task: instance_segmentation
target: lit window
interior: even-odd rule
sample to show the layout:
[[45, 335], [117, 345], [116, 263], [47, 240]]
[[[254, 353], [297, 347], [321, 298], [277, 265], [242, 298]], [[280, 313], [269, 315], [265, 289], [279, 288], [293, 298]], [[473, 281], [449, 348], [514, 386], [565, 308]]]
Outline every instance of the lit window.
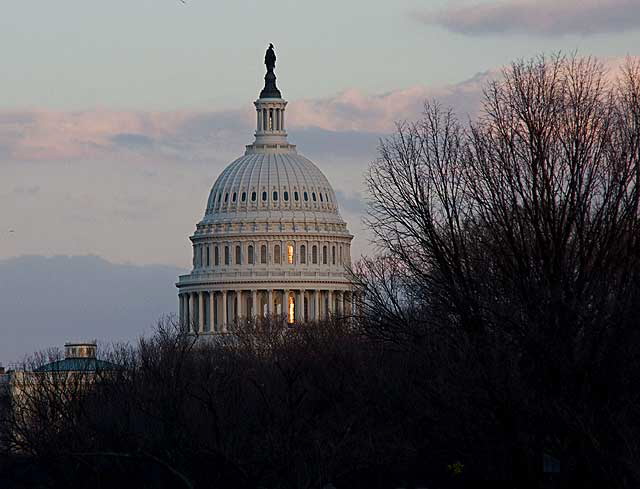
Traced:
[[287, 258], [288, 264], [293, 264], [294, 262], [294, 246], [292, 245], [288, 245], [287, 248]]
[[279, 264], [281, 263], [281, 252], [280, 247], [279, 245], [275, 245], [274, 250], [274, 263]]
[[305, 245], [301, 245], [300, 250], [300, 263], [302, 264], [306, 264], [306, 247]]
[[261, 248], [261, 263], [264, 264], [267, 262], [267, 247], [266, 245], [262, 245]]
[[294, 322], [295, 318], [295, 306], [293, 296], [290, 295], [288, 298], [288, 323], [291, 324]]

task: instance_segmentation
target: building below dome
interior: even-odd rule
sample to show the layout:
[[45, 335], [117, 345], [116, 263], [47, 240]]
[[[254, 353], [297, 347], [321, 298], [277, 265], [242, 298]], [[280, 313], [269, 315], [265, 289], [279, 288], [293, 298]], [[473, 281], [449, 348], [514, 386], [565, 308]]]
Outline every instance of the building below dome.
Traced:
[[193, 270], [187, 275], [179, 276], [179, 321], [202, 333], [226, 333], [237, 320], [276, 315], [285, 317], [290, 323], [329, 318], [333, 315], [350, 315], [354, 306], [351, 282], [346, 268], [351, 264], [350, 250], [352, 237], [339, 213], [335, 192], [325, 176], [313, 162], [297, 153], [295, 145], [289, 144], [285, 127], [285, 110], [287, 103], [276, 88], [275, 55], [271, 46], [265, 58], [267, 73], [261, 97], [255, 102], [257, 121], [254, 143], [246, 147], [245, 154], [227, 166], [212, 187], [204, 215], [191, 239], [193, 246]]

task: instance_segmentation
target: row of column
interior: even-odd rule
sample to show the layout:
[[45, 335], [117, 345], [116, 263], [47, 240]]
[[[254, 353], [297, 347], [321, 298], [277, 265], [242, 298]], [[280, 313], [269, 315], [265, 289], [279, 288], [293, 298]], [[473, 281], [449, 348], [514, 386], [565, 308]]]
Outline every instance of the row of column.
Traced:
[[258, 117], [257, 118], [257, 131], [284, 131], [284, 109], [276, 108], [263, 108], [257, 110]]
[[227, 325], [238, 320], [259, 316], [284, 315], [290, 323], [312, 320], [329, 319], [332, 315], [349, 316], [355, 314], [356, 298], [355, 293], [339, 290], [274, 289], [246, 290], [201, 291], [179, 294], [179, 317], [182, 324], [189, 325], [191, 329], [201, 332], [227, 332]]

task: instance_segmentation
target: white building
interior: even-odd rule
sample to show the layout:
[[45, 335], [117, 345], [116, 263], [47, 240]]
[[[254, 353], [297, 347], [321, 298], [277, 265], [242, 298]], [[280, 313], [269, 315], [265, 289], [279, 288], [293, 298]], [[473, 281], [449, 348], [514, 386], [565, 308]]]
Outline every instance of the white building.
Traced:
[[187, 275], [180, 276], [178, 280], [180, 320], [204, 333], [225, 333], [236, 320], [258, 316], [285, 315], [289, 322], [324, 319], [333, 314], [347, 315], [353, 307], [350, 281], [345, 267], [351, 264], [350, 251], [352, 237], [339, 213], [336, 196], [327, 178], [315, 164], [298, 153], [295, 145], [288, 143], [285, 127], [285, 111], [287, 103], [276, 86], [275, 55], [271, 46], [265, 58], [267, 69], [264, 88], [255, 102], [257, 121], [254, 143], [246, 146], [245, 154], [227, 166], [211, 189], [204, 216], [190, 238], [193, 244], [193, 270]]

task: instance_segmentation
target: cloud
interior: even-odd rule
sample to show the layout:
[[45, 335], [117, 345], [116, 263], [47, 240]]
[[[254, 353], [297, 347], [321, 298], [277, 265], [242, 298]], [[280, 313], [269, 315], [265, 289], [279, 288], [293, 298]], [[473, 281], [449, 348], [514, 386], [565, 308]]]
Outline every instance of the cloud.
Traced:
[[587, 36], [601, 33], [620, 32], [640, 28], [640, 2], [635, 0], [495, 0], [489, 2], [458, 5], [426, 13], [418, 13], [417, 17], [425, 23], [440, 26], [450, 31], [467, 35], [474, 35], [478, 36], [505, 33], [519, 33], [548, 36], [577, 35]]
[[146, 135], [140, 134], [124, 133], [120, 133], [111, 137], [110, 139], [114, 144], [125, 147], [134, 149], [141, 148], [148, 148], [154, 146], [154, 140]]
[[[233, 156], [246, 144], [251, 143], [255, 111], [248, 105], [244, 110], [151, 112], [93, 110], [69, 112], [42, 110], [20, 111], [0, 111], [0, 154], [5, 160], [22, 161], [100, 160], [114, 157], [130, 159], [151, 158], [167, 161], [206, 161], [226, 155]], [[459, 84], [441, 87], [416, 86], [377, 95], [370, 95], [356, 89], [347, 90], [332, 97], [292, 101], [288, 107], [288, 129], [310, 145], [322, 145], [335, 151], [358, 153], [363, 147], [374, 148], [380, 135], [393, 132], [396, 120], [417, 119], [426, 98], [436, 98], [464, 113], [477, 111], [483, 82], [495, 73], [487, 71]]]
[[[162, 315], [176, 312], [177, 298], [174, 283], [179, 273], [186, 273], [182, 268], [159, 265], [138, 266], [114, 264], [94, 256], [25, 256], [0, 262], [0, 309], [3, 313], [2, 323], [5, 327], [0, 345], [0, 362], [8, 363], [18, 361], [25, 355], [37, 350], [56, 346], [61, 347], [66, 341], [75, 340], [85, 341], [95, 339], [101, 342], [120, 340], [133, 340], [150, 330], [153, 325]], [[21, 334], [11, 334], [18, 330]]]

